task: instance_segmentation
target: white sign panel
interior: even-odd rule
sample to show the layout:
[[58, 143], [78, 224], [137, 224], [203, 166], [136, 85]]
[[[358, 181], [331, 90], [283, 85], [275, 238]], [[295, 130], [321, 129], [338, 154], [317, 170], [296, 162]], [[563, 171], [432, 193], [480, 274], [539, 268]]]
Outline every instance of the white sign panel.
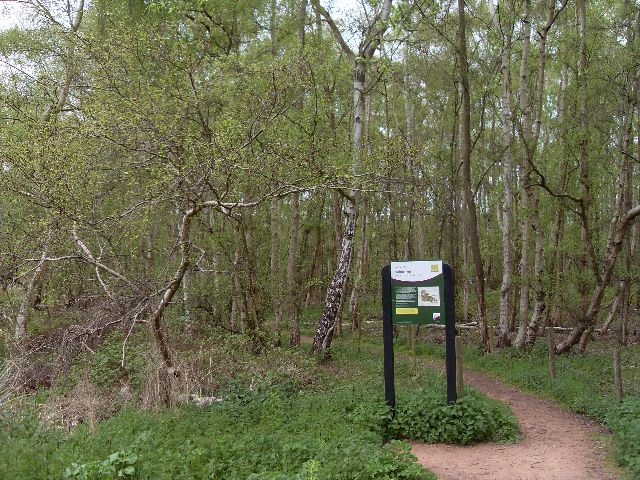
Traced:
[[391, 262], [391, 278], [394, 280], [410, 282], [415, 282], [428, 280], [442, 274], [443, 269], [441, 260], [435, 261], [418, 261], [396, 262]]

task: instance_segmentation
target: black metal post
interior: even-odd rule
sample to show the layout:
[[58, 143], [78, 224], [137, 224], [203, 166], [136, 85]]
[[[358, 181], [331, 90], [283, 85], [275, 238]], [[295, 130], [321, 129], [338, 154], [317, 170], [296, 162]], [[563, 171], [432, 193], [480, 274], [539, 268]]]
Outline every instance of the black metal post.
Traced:
[[391, 292], [391, 266], [387, 265], [382, 268], [381, 276], [382, 280], [383, 320], [383, 340], [384, 362], [385, 400], [387, 404], [391, 409], [394, 414], [395, 412], [396, 400], [395, 395], [394, 372], [393, 328], [392, 321]]
[[455, 340], [456, 333], [455, 326], [455, 281], [453, 269], [450, 265], [443, 263], [444, 285], [445, 324], [446, 367], [447, 389], [447, 399], [448, 403], [454, 403], [457, 401], [456, 380], [456, 363]]

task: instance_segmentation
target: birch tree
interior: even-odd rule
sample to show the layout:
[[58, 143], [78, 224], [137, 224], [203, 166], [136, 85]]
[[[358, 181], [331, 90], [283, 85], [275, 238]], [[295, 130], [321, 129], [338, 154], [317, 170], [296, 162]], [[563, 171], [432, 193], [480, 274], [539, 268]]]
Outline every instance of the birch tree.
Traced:
[[[352, 170], [354, 174], [358, 172], [362, 150], [362, 142], [364, 130], [366, 74], [367, 68], [383, 38], [391, 11], [391, 0], [384, 0], [380, 8], [366, 26], [356, 53], [349, 46], [329, 12], [320, 4], [319, 0], [312, 0], [313, 7], [324, 19], [336, 41], [353, 66], [353, 129], [352, 154]], [[341, 244], [337, 266], [327, 290], [321, 316], [318, 323], [312, 346], [312, 352], [325, 352], [329, 349], [336, 326], [336, 319], [339, 318], [338, 312], [343, 303], [347, 279], [353, 254], [353, 243], [356, 224], [358, 199], [359, 195], [357, 189], [352, 189], [348, 192], [342, 191], [344, 205], [343, 212], [344, 220]]]

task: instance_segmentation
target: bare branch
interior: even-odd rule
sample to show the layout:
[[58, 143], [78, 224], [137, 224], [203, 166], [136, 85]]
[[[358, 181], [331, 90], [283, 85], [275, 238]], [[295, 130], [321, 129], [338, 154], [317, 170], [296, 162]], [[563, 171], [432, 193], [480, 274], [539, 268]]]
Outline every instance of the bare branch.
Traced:
[[82, 252], [83, 252], [82, 259], [98, 268], [99, 268], [122, 281], [133, 290], [138, 291], [138, 289], [130, 280], [120, 273], [103, 264], [94, 257], [89, 249], [79, 237], [77, 233], [77, 225], [75, 221], [72, 230], [72, 235], [74, 240]]
[[328, 25], [334, 37], [340, 46], [343, 51], [347, 56], [351, 62], [355, 62], [356, 58], [356, 54], [353, 52], [344, 39], [337, 26], [329, 13], [325, 8], [321, 6], [319, 0], [311, 0], [314, 9], [323, 17], [325, 21]]

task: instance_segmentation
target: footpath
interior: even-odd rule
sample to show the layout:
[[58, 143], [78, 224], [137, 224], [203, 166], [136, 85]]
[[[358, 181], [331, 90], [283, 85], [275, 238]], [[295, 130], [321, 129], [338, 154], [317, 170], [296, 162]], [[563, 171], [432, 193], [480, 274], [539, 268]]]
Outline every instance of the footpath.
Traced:
[[[518, 421], [523, 438], [519, 442], [507, 445], [486, 443], [464, 446], [441, 444], [428, 444], [412, 442], [412, 451], [422, 465], [436, 474], [440, 480], [620, 480], [619, 475], [614, 472], [614, 467], [606, 464], [607, 449], [603, 439], [606, 432], [598, 422], [566, 410], [555, 403], [520, 391], [486, 374], [464, 368], [464, 381], [490, 397], [508, 404]], [[435, 360], [422, 360], [422, 366], [442, 370], [444, 364]], [[312, 337], [302, 337], [301, 342], [307, 344], [312, 343]], [[408, 360], [407, 355], [397, 356]]]
[[[568, 411], [551, 401], [521, 392], [484, 373], [464, 369], [465, 383], [470, 384], [490, 397], [502, 401], [510, 406], [520, 425], [523, 439], [516, 444], [504, 445], [488, 443], [466, 446], [412, 443], [412, 450], [421, 464], [432, 471], [442, 480], [593, 480], [614, 480], [620, 477], [606, 467], [606, 448], [601, 438], [604, 431], [600, 424], [583, 416]], [[425, 363], [434, 368], [435, 364]]]

